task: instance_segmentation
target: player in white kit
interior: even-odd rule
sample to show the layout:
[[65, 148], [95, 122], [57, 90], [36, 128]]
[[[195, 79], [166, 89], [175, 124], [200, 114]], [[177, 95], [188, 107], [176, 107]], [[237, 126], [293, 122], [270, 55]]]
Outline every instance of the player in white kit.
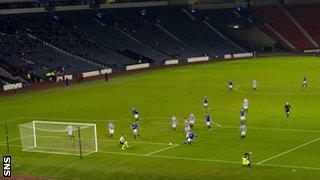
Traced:
[[172, 127], [174, 131], [176, 131], [177, 123], [177, 118], [174, 116], [173, 115], [171, 121], [172, 119]]
[[257, 87], [257, 80], [253, 80], [252, 83], [252, 87], [253, 91], [256, 91]]
[[246, 135], [247, 129], [246, 125], [242, 124], [242, 126], [241, 124], [239, 129], [241, 134], [240, 135], [241, 139], [246, 139]]
[[247, 113], [248, 111], [248, 107], [249, 103], [248, 99], [244, 98], [243, 103], [243, 108]]
[[111, 121], [108, 125], [109, 136], [112, 137], [114, 136], [115, 126]]
[[193, 128], [195, 121], [195, 115], [192, 113], [191, 112], [188, 118], [188, 121], [191, 128]]
[[76, 139], [75, 138], [73, 134], [73, 127], [70, 123], [66, 128], [68, 134], [68, 138]]

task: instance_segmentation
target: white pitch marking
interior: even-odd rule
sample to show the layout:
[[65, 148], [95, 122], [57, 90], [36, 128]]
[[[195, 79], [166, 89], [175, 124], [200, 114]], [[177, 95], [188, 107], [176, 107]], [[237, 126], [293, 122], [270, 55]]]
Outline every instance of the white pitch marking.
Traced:
[[180, 146], [178, 145], [172, 145], [172, 146], [165, 148], [155, 151], [154, 151], [150, 153], [145, 154], [145, 156], [149, 156], [163, 151], [173, 148]]
[[[217, 163], [234, 164], [242, 164], [238, 161], [221, 160], [213, 159], [208, 159], [194, 158], [184, 157], [172, 156], [168, 156], [152, 155], [146, 156], [143, 154], [129, 153], [123, 152], [105, 151], [98, 151], [97, 153], [111, 154], [118, 155], [133, 156], [146, 157], [159, 158], [170, 159], [183, 160], [190, 161], [209, 162]], [[271, 164], [268, 163], [264, 164], [253, 164], [259, 166], [264, 166], [288, 168], [302, 169], [311, 170], [315, 170], [320, 171], [320, 168], [316, 167], [300, 166], [285, 165], [279, 164]], [[21, 145], [11, 145], [9, 146], [16, 147], [21, 147]]]
[[211, 122], [214, 124], [218, 126], [218, 127], [222, 127], [219, 123]]
[[[137, 141], [127, 141], [130, 143], [145, 144], [155, 145], [159, 145], [168, 146], [168, 144], [167, 143], [153, 142]], [[118, 140], [104, 139], [98, 138], [97, 140], [101, 141], [118, 142]], [[22, 139], [19, 137], [17, 138], [9, 139], [9, 142], [16, 141]], [[63, 137], [48, 136], [44, 136], [42, 137], [55, 138], [61, 138]], [[4, 141], [0, 142], [0, 144], [5, 144], [6, 142], [7, 141]], [[175, 146], [178, 144], [173, 144], [173, 146]]]
[[315, 170], [320, 170], [320, 168], [316, 167], [299, 166], [286, 165], [276, 164], [271, 164], [265, 163], [267, 164], [261, 164], [259, 165], [264, 166], [279, 167], [292, 168], [296, 169], [300, 169]]
[[22, 119], [27, 119], [27, 117], [18, 117], [16, 118], [15, 118], [7, 120], [1, 121], [0, 119], [0, 124], [10, 122], [16, 121]]
[[261, 161], [256, 164], [259, 165], [266, 162], [279, 157], [283, 155], [298, 149], [312, 143], [317, 141], [320, 140], [320, 138], [315, 138], [317, 139], [314, 139], [298, 146], [294, 148], [288, 150], [279, 154], [266, 159]]
[[[20, 140], [20, 137], [18, 138], [9, 139], [9, 142], [16, 141], [16, 140]], [[3, 141], [1, 142], [0, 143], [1, 144], [6, 143], [8, 141]]]
[[[316, 130], [300, 129], [294, 129], [278, 128], [272, 128], [256, 127], [248, 127], [251, 129], [260, 130], [264, 130], [279, 131], [285, 131], [300, 132], [320, 133], [320, 131]], [[223, 128], [238, 128], [240, 127], [234, 126], [223, 126]]]

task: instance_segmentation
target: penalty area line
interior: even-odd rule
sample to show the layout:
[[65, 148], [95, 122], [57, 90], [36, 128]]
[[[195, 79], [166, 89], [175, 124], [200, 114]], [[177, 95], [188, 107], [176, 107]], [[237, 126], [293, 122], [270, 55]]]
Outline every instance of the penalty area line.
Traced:
[[286, 151], [271, 157], [261, 161], [256, 164], [259, 165], [263, 163], [267, 162], [271, 160], [279, 157], [286, 154], [298, 149], [312, 143], [317, 141], [320, 140], [320, 138], [315, 138], [317, 139], [314, 139], [298, 146], [294, 148], [290, 149]]

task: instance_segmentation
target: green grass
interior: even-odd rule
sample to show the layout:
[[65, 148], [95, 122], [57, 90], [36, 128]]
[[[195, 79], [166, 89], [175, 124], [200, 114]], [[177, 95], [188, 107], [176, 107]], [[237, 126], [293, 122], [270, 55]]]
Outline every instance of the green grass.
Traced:
[[[51, 177], [62, 179], [224, 179], [320, 179], [320, 139], [289, 152], [285, 152], [320, 137], [320, 60], [313, 57], [271, 57], [255, 59], [195, 65], [152, 71], [114, 78], [108, 82], [98, 81], [72, 86], [68, 89], [60, 88], [31, 92], [0, 98], [0, 122], [1, 132], [0, 141], [5, 141], [4, 126], [8, 122], [11, 143], [11, 154], [13, 158], [13, 173], [18, 174]], [[76, 156], [48, 154], [21, 151], [19, 136], [18, 125], [34, 120], [76, 121], [97, 124], [99, 152], [86, 156], [82, 159]], [[184, 141], [183, 118], [192, 111], [196, 116], [195, 131], [199, 136], [192, 145], [182, 145], [170, 148], [169, 143], [180, 144]], [[243, 142], [239, 137], [239, 112], [245, 96], [250, 102], [247, 118], [248, 138]], [[140, 112], [143, 139], [135, 140], [131, 137], [130, 127], [132, 120], [131, 109], [134, 105]], [[214, 131], [207, 131], [203, 116], [202, 102], [204, 96], [208, 96], [212, 108], [210, 112], [214, 121], [223, 127], [214, 127]], [[253, 151], [252, 159], [255, 164], [250, 170], [241, 167], [241, 153]], [[126, 133], [131, 147], [123, 152], [118, 145], [118, 139], [121, 133]], [[106, 137], [106, 123], [111, 120], [116, 124], [116, 137], [112, 139]], [[171, 131], [170, 120], [172, 115], [177, 116], [179, 124], [177, 133]], [[283, 106], [288, 101], [293, 106], [290, 119], [285, 118]], [[231, 78], [238, 88], [237, 92], [228, 92], [227, 83]], [[301, 83], [304, 73], [307, 74], [310, 87], [302, 90]], [[258, 81], [258, 92], [252, 92], [250, 85], [254, 78]], [[257, 163], [282, 153], [284, 154], [259, 165]], [[0, 152], [6, 155], [6, 148], [2, 142]]]

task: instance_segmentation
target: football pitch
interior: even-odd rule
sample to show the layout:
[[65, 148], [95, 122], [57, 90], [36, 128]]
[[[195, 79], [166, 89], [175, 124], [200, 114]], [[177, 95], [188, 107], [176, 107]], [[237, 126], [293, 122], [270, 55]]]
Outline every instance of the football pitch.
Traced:
[[[320, 59], [313, 57], [268, 57], [262, 58], [174, 67], [112, 78], [107, 83], [101, 80], [72, 86], [67, 89], [63, 87], [19, 94], [0, 98], [0, 153], [6, 156], [5, 124], [9, 125], [10, 153], [13, 163], [12, 174], [47, 177], [57, 179], [251, 179], [320, 179]], [[22, 151], [18, 125], [30, 122], [34, 120], [91, 123], [97, 124], [98, 152], [86, 156], [82, 159], [73, 155], [52, 154]], [[182, 145], [185, 140], [184, 128], [184, 118], [191, 113], [195, 114], [196, 118], [194, 129], [198, 136], [191, 145]], [[246, 117], [247, 129], [247, 139], [241, 141], [239, 129], [240, 122], [239, 113], [244, 98], [249, 99], [249, 111]], [[134, 120], [131, 111], [132, 107], [136, 107], [139, 111], [141, 118], [140, 122], [142, 139], [133, 139], [130, 127]], [[210, 111], [214, 124], [212, 131], [208, 131], [204, 120], [203, 97], [209, 97]], [[246, 152], [252, 152], [251, 159], [253, 163], [252, 168], [243, 168], [241, 164], [241, 155]], [[122, 151], [118, 141], [122, 133], [126, 133], [130, 147]], [[111, 120], [115, 125], [115, 137], [109, 139], [106, 126]], [[178, 119], [177, 133], [171, 129], [171, 118], [174, 114]], [[284, 106], [287, 101], [291, 104], [292, 110], [289, 118], [285, 117]], [[233, 93], [228, 91], [228, 80], [233, 80], [236, 89]], [[308, 88], [301, 88], [304, 73], [308, 78]], [[257, 92], [252, 91], [251, 84], [253, 79], [258, 81]]]

